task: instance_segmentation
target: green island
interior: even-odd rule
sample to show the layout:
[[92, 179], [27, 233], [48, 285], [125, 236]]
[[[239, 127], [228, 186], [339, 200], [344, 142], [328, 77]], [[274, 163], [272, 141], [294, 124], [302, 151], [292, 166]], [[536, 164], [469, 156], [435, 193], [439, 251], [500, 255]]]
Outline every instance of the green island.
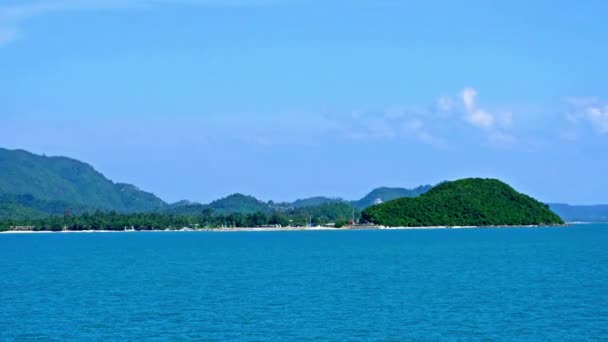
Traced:
[[38, 155], [22, 150], [9, 150], [0, 148], [0, 230], [62, 231], [103, 230], [119, 231], [128, 230], [163, 230], [237, 228], [257, 227], [262, 228], [306, 227], [349, 228], [457, 226], [495, 226], [554, 225], [563, 224], [563, 217], [580, 219], [593, 218], [601, 220], [606, 218], [606, 208], [557, 205], [549, 206], [517, 192], [508, 185], [498, 180], [473, 178], [416, 187], [411, 189], [383, 187], [375, 189], [360, 199], [351, 201], [334, 197], [318, 196], [287, 202], [262, 201], [252, 196], [233, 194], [206, 204], [187, 201], [168, 203], [160, 198], [133, 185], [113, 182], [88, 164], [69, 158]]
[[329, 226], [335, 228], [384, 227], [487, 226], [559, 225], [564, 223], [562, 219], [550, 210], [548, 206], [517, 192], [505, 183], [494, 179], [463, 179], [438, 185], [420, 196], [411, 198], [403, 197], [369, 207], [360, 213], [351, 203], [339, 201], [330, 202], [306, 207], [268, 206], [252, 197], [238, 194], [232, 195], [208, 205], [186, 204], [172, 207], [164, 211], [143, 213], [125, 213], [96, 211], [75, 216], [68, 213], [37, 218], [0, 219], [0, 230], [67, 231], [183, 230], [256, 227], [265, 228]]
[[470, 178], [440, 184], [427, 192], [415, 198], [401, 198], [367, 208], [362, 214], [362, 219], [371, 223], [387, 226], [408, 227], [451, 226], [515, 226], [538, 225], [553, 225], [564, 224], [563, 220], [546, 205], [526, 195], [519, 193], [507, 184], [495, 179]]

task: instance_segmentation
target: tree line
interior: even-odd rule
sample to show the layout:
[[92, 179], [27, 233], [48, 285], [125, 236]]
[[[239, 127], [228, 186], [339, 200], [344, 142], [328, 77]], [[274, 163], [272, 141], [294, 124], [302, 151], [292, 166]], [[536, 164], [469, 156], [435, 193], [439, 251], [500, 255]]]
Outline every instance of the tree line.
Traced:
[[205, 229], [239, 227], [284, 227], [291, 226], [296, 227], [323, 225], [334, 223], [338, 228], [352, 222], [353, 215], [358, 219], [360, 212], [347, 205], [340, 203], [332, 203], [314, 207], [294, 209], [287, 212], [267, 212], [218, 214], [207, 208], [195, 215], [188, 215], [161, 213], [156, 212], [124, 214], [113, 211], [109, 212], [97, 211], [92, 214], [87, 213], [75, 216], [67, 213], [62, 216], [51, 216], [43, 218], [12, 220], [8, 219], [0, 221], [0, 230], [27, 229], [37, 231], [57, 231], [68, 230], [72, 231], [99, 230], [121, 231], [128, 230], [159, 230], [188, 228], [193, 229]]

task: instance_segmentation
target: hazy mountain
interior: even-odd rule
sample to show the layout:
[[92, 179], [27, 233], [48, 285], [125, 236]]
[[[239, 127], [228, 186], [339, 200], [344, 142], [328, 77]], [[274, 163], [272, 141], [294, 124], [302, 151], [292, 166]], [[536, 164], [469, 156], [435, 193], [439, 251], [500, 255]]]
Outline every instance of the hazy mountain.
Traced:
[[566, 221], [569, 222], [608, 222], [608, 205], [576, 205], [560, 204], [552, 203], [554, 204], [549, 204], [551, 209]]
[[255, 198], [256, 197], [240, 194], [234, 194], [212, 202], [206, 205], [186, 201], [182, 201], [172, 204], [165, 208], [165, 211], [176, 214], [199, 214], [205, 209], [210, 209], [214, 212], [223, 214], [240, 212], [245, 213], [281, 211], [296, 209], [310, 208], [322, 206], [330, 204], [342, 204], [359, 209], [364, 209], [369, 206], [374, 204], [377, 200], [386, 201], [402, 197], [415, 197], [429, 190], [432, 186], [421, 186], [414, 189], [394, 188], [379, 188], [374, 190], [362, 199], [354, 201], [348, 201], [338, 198], [333, 198], [321, 196], [299, 199], [291, 203], [287, 202], [276, 203], [271, 201], [269, 202], [264, 202]]
[[413, 189], [397, 188], [383, 187], [375, 189], [367, 195], [361, 199], [353, 202], [354, 206], [360, 209], [364, 209], [375, 204], [385, 202], [399, 198], [406, 197], [416, 197], [430, 190], [433, 187], [430, 185], [424, 185]]
[[303, 199], [299, 199], [290, 204], [293, 208], [298, 208], [318, 206], [323, 204], [336, 203], [345, 202], [344, 200], [337, 198], [332, 198], [320, 196], [316, 196], [318, 197], [314, 197]]
[[146, 211], [156, 210], [166, 205], [162, 200], [150, 193], [142, 191], [132, 185], [120, 183], [115, 183], [105, 177], [91, 166], [80, 161], [64, 157], [49, 157], [37, 155], [23, 150], [9, 150], [0, 148], [0, 195], [31, 195], [36, 199], [46, 201], [55, 201], [84, 206], [95, 209], [112, 210], [123, 212]]
[[273, 210], [268, 203], [261, 201], [252, 196], [249, 196], [237, 193], [214, 201], [208, 204], [195, 203], [187, 201], [181, 201], [173, 204], [164, 210], [166, 212], [176, 214], [185, 214], [196, 215], [201, 214], [205, 210], [212, 210], [213, 213], [220, 214], [243, 213], [269, 212]]

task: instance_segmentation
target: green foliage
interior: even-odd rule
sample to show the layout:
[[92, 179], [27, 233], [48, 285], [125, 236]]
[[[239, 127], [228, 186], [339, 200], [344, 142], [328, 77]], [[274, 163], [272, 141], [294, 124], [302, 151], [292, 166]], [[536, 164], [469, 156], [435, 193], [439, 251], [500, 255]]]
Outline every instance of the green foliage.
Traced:
[[[217, 214], [229, 214], [233, 213], [252, 214], [258, 212], [269, 214], [276, 212], [290, 213], [293, 217], [297, 212], [301, 216], [315, 216], [315, 223], [323, 224], [345, 216], [347, 211], [351, 211], [348, 217], [352, 216], [352, 207], [363, 208], [371, 204], [378, 198], [385, 200], [405, 196], [414, 196], [426, 190], [426, 186], [411, 190], [392, 188], [378, 188], [361, 200], [349, 203], [340, 199], [321, 197], [314, 197], [289, 203], [262, 202], [253, 197], [240, 194], [234, 194], [205, 205], [183, 201], [169, 206], [159, 198], [150, 193], [144, 192], [132, 185], [112, 182], [89, 165], [70, 158], [40, 156], [21, 150], [8, 150], [0, 148], [0, 196], [31, 196], [31, 198], [0, 198], [0, 218], [38, 218], [51, 215], [62, 215], [65, 210], [76, 215], [96, 210], [115, 211], [123, 213], [138, 212], [159, 212], [178, 215], [199, 215], [206, 208], [210, 208]], [[317, 208], [331, 211], [328, 213], [310, 213], [310, 208]], [[337, 204], [337, 207], [322, 207]]]
[[[377, 199], [388, 203], [366, 209], [362, 219], [388, 225], [478, 225], [501, 224], [528, 224], [561, 222], [547, 207], [495, 180], [471, 179], [441, 184], [431, 190], [432, 186], [423, 186], [413, 189], [391, 188], [377, 188], [360, 200], [351, 202], [325, 197], [314, 197], [289, 203], [263, 202], [251, 196], [236, 194], [214, 201], [207, 205], [182, 201], [169, 206], [154, 195], [140, 190], [132, 185], [112, 182], [87, 164], [69, 158], [40, 156], [21, 150], [8, 150], [0, 148], [0, 220], [52, 220], [65, 216], [67, 221], [72, 216], [85, 217], [85, 213], [92, 214], [95, 210], [114, 211], [119, 213], [152, 212], [157, 214], [138, 216], [123, 215], [130, 218], [147, 219], [142, 225], [149, 224], [155, 219], [160, 219], [159, 227], [169, 228], [187, 218], [186, 223], [191, 222], [205, 226], [307, 225], [311, 220], [313, 225], [342, 222], [360, 218], [360, 210], [372, 206]], [[600, 206], [579, 207], [554, 204], [553, 208], [567, 220], [588, 221], [608, 220], [608, 208]]]
[[21, 220], [31, 218], [41, 218], [49, 215], [45, 212], [32, 208], [23, 205], [19, 203], [11, 202], [0, 202], [0, 219], [12, 219]]
[[197, 215], [201, 213], [205, 210], [211, 210], [217, 214], [226, 214], [235, 213], [250, 214], [258, 212], [270, 213], [274, 210], [266, 203], [259, 200], [254, 197], [241, 194], [234, 194], [212, 202], [206, 205], [184, 201], [173, 204], [164, 209], [164, 212], [173, 214], [192, 215]]
[[[363, 209], [374, 204], [375, 199], [380, 199], [386, 201], [402, 197], [415, 197], [429, 190], [432, 186], [421, 186], [414, 189], [390, 188], [379, 188], [374, 190], [361, 200], [348, 202], [339, 198], [332, 198], [320, 196], [297, 200], [291, 203], [275, 203], [271, 201], [267, 203], [261, 201], [253, 197], [240, 194], [234, 194], [206, 205], [184, 201], [177, 202], [164, 208], [164, 212], [175, 214], [181, 214], [196, 215], [206, 208], [211, 208], [217, 213], [252, 213], [260, 211], [265, 213], [280, 212], [292, 212], [303, 211], [303, 215], [308, 215], [309, 208], [331, 208], [348, 211], [348, 218], [352, 218], [352, 210], [354, 209], [358, 213]], [[331, 214], [327, 216], [327, 220], [321, 220], [322, 222], [344, 216], [344, 215]]]
[[[86, 213], [79, 216], [61, 216], [41, 217], [33, 215], [26, 215], [13, 220], [0, 220], [0, 229], [8, 229], [15, 226], [33, 226], [37, 230], [51, 231], [62, 230], [126, 230], [130, 229], [139, 230], [157, 230], [189, 228], [246, 227], [287, 226], [307, 226], [311, 220], [314, 225], [326, 224], [330, 222], [341, 222], [345, 224], [352, 218], [353, 208], [347, 203], [329, 203], [318, 206], [294, 209], [287, 211], [264, 212], [260, 211], [249, 213], [237, 212], [227, 213], [217, 212], [209, 207], [205, 207], [195, 215], [163, 213], [159, 212], [149, 213], [120, 214], [116, 212], [105, 212], [98, 211], [92, 214]], [[358, 217], [360, 213], [354, 209], [354, 214]]]
[[186, 203], [184, 200], [183, 203], [178, 204], [174, 204], [160, 211], [165, 214], [186, 215], [198, 215], [202, 213], [206, 209], [212, 210], [209, 207], [198, 203]]
[[72, 231], [93, 230], [111, 230], [120, 231], [132, 229], [139, 230], [146, 230], [169, 229], [194, 228], [198, 227], [200, 219], [194, 217], [171, 215], [164, 215], [156, 213], [120, 214], [113, 212], [105, 213], [99, 211], [91, 215], [87, 214], [79, 216], [55, 216], [39, 219], [4, 221], [0, 221], [0, 227], [7, 227], [9, 223], [15, 226], [33, 226], [34, 230], [43, 231], [74, 230]]
[[349, 223], [349, 221], [345, 219], [338, 219], [340, 220], [336, 220], [335, 224], [335, 228], [342, 228], [348, 225]]
[[235, 213], [242, 213], [249, 214], [259, 212], [269, 212], [269, 205], [261, 201], [252, 196], [249, 196], [241, 194], [234, 194], [212, 202], [205, 207], [211, 208], [214, 212], [222, 214]]
[[313, 224], [326, 224], [331, 222], [335, 222], [339, 220], [343, 220], [347, 221], [353, 218], [357, 219], [360, 215], [360, 210], [353, 208], [348, 202], [337, 202], [335, 203], [327, 203], [316, 206], [297, 208], [287, 212], [294, 215], [308, 217], [313, 217]]
[[36, 218], [40, 218], [52, 215], [79, 215], [88, 212], [95, 211], [83, 205], [72, 204], [60, 201], [49, 201], [37, 199], [31, 195], [0, 195], [0, 219], [9, 218], [15, 219]]
[[528, 196], [519, 193], [505, 183], [492, 179], [471, 178], [450, 182], [446, 182], [435, 187], [426, 193], [416, 198], [401, 198], [367, 208], [362, 214], [362, 220], [386, 226], [476, 226], [562, 224], [562, 219], [550, 210], [547, 205], [541, 203]]
[[[338, 228], [345, 225], [352, 219], [360, 218], [364, 221], [390, 226], [470, 226], [503, 225], [558, 224], [563, 221], [545, 205], [525, 195], [518, 193], [507, 185], [497, 180], [487, 179], [466, 179], [458, 181], [444, 183], [417, 198], [401, 198], [368, 208], [362, 213], [347, 202], [324, 203], [320, 205], [299, 208], [278, 206], [264, 203], [250, 196], [234, 195], [207, 205], [184, 203], [176, 208], [188, 209], [181, 213], [156, 212], [152, 213], [124, 214], [113, 212], [96, 212], [92, 214], [40, 217], [40, 212], [14, 203], [4, 210], [15, 211], [21, 210], [22, 214], [14, 219], [0, 221], [0, 229], [8, 229], [14, 226], [34, 226], [36, 230], [121, 230], [130, 229], [141, 230], [195, 228], [285, 226], [304, 226], [312, 222], [315, 226], [334, 222]], [[39, 206], [46, 203], [27, 196], [21, 200], [31, 206]], [[60, 210], [64, 204], [57, 204], [56, 211]]]
[[22, 150], [8, 150], [0, 148], [0, 194], [7, 195], [22, 195], [29, 194], [39, 200], [65, 202], [98, 209], [109, 210], [116, 210], [122, 212], [147, 211], [157, 210], [167, 204], [154, 195], [142, 191], [131, 185], [125, 184], [116, 184], [106, 178], [89, 165], [76, 160], [63, 157], [48, 157], [36, 155]]

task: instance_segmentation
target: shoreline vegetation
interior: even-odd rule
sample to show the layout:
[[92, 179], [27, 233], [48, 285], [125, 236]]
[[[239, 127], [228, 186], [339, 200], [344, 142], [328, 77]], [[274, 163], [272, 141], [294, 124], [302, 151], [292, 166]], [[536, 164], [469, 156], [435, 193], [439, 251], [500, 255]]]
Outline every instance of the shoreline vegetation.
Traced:
[[310, 227], [235, 227], [213, 228], [202, 228], [194, 229], [190, 228], [172, 229], [140, 230], [8, 230], [0, 231], [0, 234], [33, 234], [76, 233], [134, 233], [191, 232], [275, 232], [298, 231], [346, 231], [369, 230], [438, 230], [461, 229], [483, 229], [526, 228], [565, 228], [577, 223], [566, 223], [564, 224], [542, 225], [508, 225], [486, 226], [430, 226], [408, 227], [393, 227], [369, 225], [359, 226], [349, 226], [340, 228], [316, 226]]
[[34, 226], [42, 230], [59, 230], [66, 226], [77, 230], [90, 229], [94, 230], [147, 229], [160, 229], [176, 227], [198, 228], [277, 226], [329, 226], [333, 223], [337, 227], [361, 223], [370, 223], [389, 226], [484, 226], [501, 224], [520, 225], [582, 221], [591, 222], [608, 222], [608, 205], [580, 206], [553, 203], [546, 205], [520, 193], [498, 180], [471, 178], [411, 188], [381, 187], [374, 189], [362, 198], [349, 200], [336, 197], [318, 196], [288, 201], [261, 200], [251, 195], [235, 193], [205, 204], [186, 200], [170, 203], [133, 185], [116, 183], [97, 171], [93, 166], [71, 158], [38, 155], [22, 150], [9, 150], [0, 148], [0, 232], [11, 226]]
[[145, 213], [125, 214], [98, 211], [93, 214], [85, 213], [79, 216], [65, 215], [37, 219], [5, 220], [0, 221], [0, 231], [152, 231], [199, 230], [226, 231], [277, 230], [366, 229], [407, 228], [411, 229], [461, 227], [526, 227], [563, 225], [564, 221], [546, 205], [516, 191], [508, 185], [496, 179], [469, 178], [440, 184], [422, 195], [412, 198], [405, 197], [371, 206], [361, 212], [357, 212], [339, 204], [323, 204], [316, 210], [276, 211], [269, 213], [262, 212], [246, 213], [239, 212], [227, 214], [214, 212], [210, 208], [205, 208], [195, 215], [189, 214]]
[[319, 206], [290, 210], [277, 209], [269, 212], [216, 212], [212, 209], [204, 207], [194, 213], [134, 213], [130, 214], [98, 211], [92, 214], [87, 213], [77, 216], [67, 213], [62, 216], [13, 220], [0, 220], [0, 231], [169, 231], [183, 230], [188, 231], [204, 230], [215, 231], [257, 231], [371, 229], [410, 229], [504, 227], [530, 227], [563, 225], [564, 221], [546, 205], [516, 191], [508, 185], [496, 179], [469, 178], [440, 184], [418, 197], [404, 197], [371, 206], [360, 212], [343, 203], [327, 203]]

